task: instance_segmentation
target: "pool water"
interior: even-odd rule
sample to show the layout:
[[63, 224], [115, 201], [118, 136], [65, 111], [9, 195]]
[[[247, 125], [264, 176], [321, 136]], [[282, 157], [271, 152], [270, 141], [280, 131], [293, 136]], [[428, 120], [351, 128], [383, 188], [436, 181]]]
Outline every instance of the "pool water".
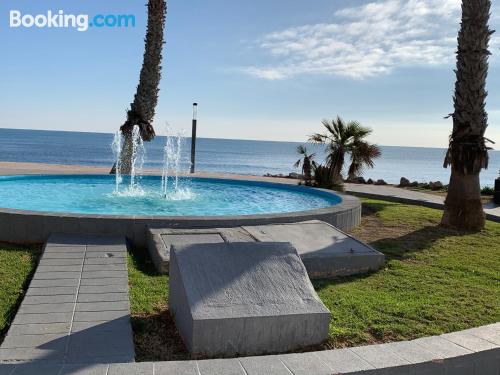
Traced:
[[106, 175], [94, 175], [76, 176], [0, 176], [0, 207], [34, 211], [73, 213], [78, 214], [119, 215], [175, 216], [202, 216], [245, 215], [292, 212], [324, 208], [341, 203], [341, 198], [334, 194], [303, 187], [261, 182], [214, 179], [182, 178], [176, 192], [171, 186], [166, 196], [161, 193], [161, 177], [147, 176], [139, 178], [139, 185], [132, 189], [127, 188], [128, 181], [126, 177], [118, 192], [115, 191], [115, 177]]

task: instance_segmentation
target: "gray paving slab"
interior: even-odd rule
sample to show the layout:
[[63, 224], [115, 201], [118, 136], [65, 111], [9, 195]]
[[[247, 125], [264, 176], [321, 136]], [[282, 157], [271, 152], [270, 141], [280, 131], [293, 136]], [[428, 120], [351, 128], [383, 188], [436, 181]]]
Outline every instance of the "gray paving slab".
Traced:
[[126, 264], [126, 259], [125, 257], [121, 258], [117, 258], [113, 257], [109, 258], [110, 257], [103, 257], [99, 258], [87, 258], [85, 261], [85, 265], [101, 265], [122, 264]]
[[81, 286], [92, 286], [113, 285], [127, 285], [128, 281], [128, 279], [123, 277], [118, 277], [120, 278], [115, 278], [93, 279], [82, 279], [80, 285]]
[[[135, 356], [130, 320], [130, 305], [128, 297], [128, 278], [125, 260], [126, 252], [125, 241], [100, 237], [96, 239], [90, 236], [56, 236], [50, 237], [32, 282], [4, 341], [0, 349], [0, 361], [37, 361], [72, 364], [93, 363], [133, 362]], [[94, 368], [89, 374], [101, 372], [103, 366]], [[116, 254], [122, 260], [109, 262]], [[92, 250], [88, 251], [88, 242], [92, 243]], [[87, 260], [96, 263], [85, 266]], [[78, 372], [85, 374], [83, 366]], [[100, 240], [104, 241], [103, 246], [98, 245]]]
[[71, 365], [65, 364], [63, 367], [59, 375], [106, 375], [108, 372], [109, 364], [83, 364]]
[[278, 356], [263, 356], [259, 357], [250, 357], [238, 358], [247, 375], [290, 375], [290, 372], [279, 358]]
[[9, 335], [36, 335], [40, 334], [63, 333], [68, 333], [72, 323], [68, 322], [66, 323], [62, 323], [40, 324], [33, 324], [11, 325], [11, 326], [8, 332]]
[[79, 312], [83, 312], [116, 311], [130, 311], [130, 305], [129, 301], [117, 301], [115, 302], [107, 302], [77, 303], [75, 311]]
[[404, 359], [391, 350], [387, 346], [381, 345], [369, 345], [365, 346], [351, 348], [352, 351], [361, 358], [373, 366], [378, 369], [382, 368], [404, 366], [410, 364], [410, 362]]
[[465, 348], [475, 352], [488, 350], [492, 349], [499, 348], [499, 345], [493, 343], [487, 340], [478, 337], [468, 333], [460, 332], [454, 332], [439, 336], [454, 343]]
[[39, 364], [41, 363], [34, 364], [26, 363], [28, 364], [17, 365], [12, 375], [59, 375], [63, 365], [53, 364]]
[[462, 347], [450, 341], [446, 340], [441, 337], [437, 336], [431, 336], [413, 340], [413, 342], [427, 350], [442, 358], [448, 358], [466, 355], [472, 353], [472, 351]]
[[38, 279], [36, 280], [32, 280], [30, 284], [30, 288], [34, 288], [61, 287], [75, 287], [75, 289], [78, 285], [79, 281], [78, 279], [60, 279], [50, 280], [52, 279], [44, 280]]
[[346, 349], [329, 350], [314, 352], [315, 355], [322, 361], [335, 373], [347, 373], [355, 371], [361, 371], [375, 369], [375, 367], [356, 354], [351, 350], [346, 348]]
[[313, 374], [318, 375], [331, 375], [332, 371], [325, 363], [319, 360], [317, 356], [312, 353], [298, 353], [294, 354], [279, 355], [280, 359], [283, 363], [290, 371], [294, 375], [309, 375]]
[[51, 303], [47, 304], [24, 304], [19, 308], [18, 313], [26, 314], [33, 313], [51, 313], [72, 312], [74, 309], [74, 303]]
[[463, 331], [464, 333], [468, 333], [472, 335], [483, 339], [493, 343], [497, 345], [500, 345], [500, 331], [496, 330], [494, 326], [492, 325], [488, 325], [475, 328], [474, 328]]
[[217, 359], [213, 360], [206, 360], [198, 361], [198, 368], [201, 375], [246, 375], [244, 370], [240, 362], [236, 359], [229, 359], [225, 360], [221, 359]]
[[25, 297], [21, 306], [32, 304], [52, 304], [67, 303], [69, 302], [74, 303], [76, 296], [76, 291], [74, 294], [58, 295], [30, 295]]
[[111, 364], [109, 368], [108, 375], [154, 375], [153, 369], [154, 363], [135, 363], [133, 364]]
[[125, 301], [129, 300], [127, 292], [120, 292], [116, 293], [80, 293], [78, 296], [77, 302], [108, 302]]
[[168, 362], [158, 362], [154, 363], [154, 374], [157, 375], [200, 375], [198, 370], [198, 366], [196, 361], [170, 361]]
[[79, 291], [79, 295], [86, 294], [98, 294], [121, 293], [126, 293], [128, 290], [128, 286], [123, 284], [121, 284], [92, 286], [85, 286], [81, 285]]

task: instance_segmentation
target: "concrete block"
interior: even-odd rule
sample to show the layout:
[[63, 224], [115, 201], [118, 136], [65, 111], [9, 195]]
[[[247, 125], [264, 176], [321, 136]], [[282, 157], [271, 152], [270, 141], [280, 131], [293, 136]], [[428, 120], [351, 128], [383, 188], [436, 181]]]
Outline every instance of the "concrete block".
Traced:
[[198, 368], [201, 375], [246, 375], [244, 370], [240, 362], [236, 359], [216, 359], [210, 360], [198, 361]]
[[157, 375], [200, 375], [198, 369], [197, 362], [193, 361], [169, 361], [167, 362], [158, 362], [154, 363], [154, 374]]
[[252, 355], [286, 351], [320, 343], [327, 338], [330, 314], [314, 290], [296, 250], [289, 243], [243, 243], [204, 244], [176, 247], [172, 247], [170, 267], [170, 309], [181, 335], [190, 351], [196, 355]]
[[257, 240], [263, 242], [279, 242], [283, 241], [290, 242], [297, 250], [306, 268], [310, 278], [325, 278], [350, 275], [378, 270], [384, 263], [385, 258], [383, 254], [329, 224], [319, 221], [310, 221], [297, 223], [253, 226], [242, 227]]
[[365, 346], [357, 347], [350, 348], [354, 353], [377, 369], [382, 369], [390, 367], [398, 367], [405, 366], [410, 364], [410, 362], [402, 358], [394, 352], [384, 345], [369, 345]]

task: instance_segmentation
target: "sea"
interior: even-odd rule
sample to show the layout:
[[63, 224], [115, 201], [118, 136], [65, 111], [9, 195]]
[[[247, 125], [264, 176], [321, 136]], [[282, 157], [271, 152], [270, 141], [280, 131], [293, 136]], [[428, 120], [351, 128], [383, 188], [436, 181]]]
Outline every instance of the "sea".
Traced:
[[[114, 134], [82, 132], [27, 130], [0, 128], [0, 161], [17, 162], [36, 162], [52, 164], [86, 165], [95, 166], [112, 166], [115, 161], [111, 146]], [[253, 175], [278, 174], [287, 174], [300, 171], [292, 165], [300, 158], [295, 149], [301, 144], [305, 144], [309, 151], [316, 152], [316, 160], [321, 163], [325, 157], [324, 149], [317, 145], [295, 142], [262, 141], [229, 139], [198, 138], [196, 148], [196, 171], [221, 172]], [[420, 182], [439, 181], [448, 183], [450, 170], [443, 168], [444, 148], [435, 148], [388, 146], [381, 146], [382, 156], [376, 160], [374, 169], [365, 169], [363, 174], [364, 178], [383, 179], [389, 183], [399, 183], [400, 178], [404, 176], [410, 180]], [[145, 168], [156, 168], [161, 171], [166, 137], [158, 136], [151, 142], [146, 142]], [[500, 163], [500, 151], [490, 151], [490, 168], [481, 172], [481, 186], [493, 186], [495, 178], [499, 177]], [[183, 140], [184, 147], [182, 153], [183, 169], [189, 170], [190, 150], [190, 137]]]

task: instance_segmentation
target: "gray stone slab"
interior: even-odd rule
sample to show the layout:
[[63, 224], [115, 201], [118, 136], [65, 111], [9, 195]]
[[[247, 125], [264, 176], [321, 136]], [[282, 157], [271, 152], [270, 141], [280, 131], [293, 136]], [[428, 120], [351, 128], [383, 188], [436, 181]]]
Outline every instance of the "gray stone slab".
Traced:
[[133, 364], [111, 364], [109, 368], [108, 375], [154, 375], [153, 368], [153, 363], [135, 363]]
[[395, 367], [408, 365], [411, 363], [397, 355], [394, 351], [390, 350], [387, 346], [381, 345], [367, 345], [369, 346], [354, 347], [350, 349], [361, 358], [373, 366], [378, 369], [390, 367]]
[[129, 300], [128, 295], [125, 291], [121, 293], [100, 293], [96, 294], [92, 293], [87, 294], [82, 293], [78, 295], [77, 302], [110, 302], [127, 301]]
[[289, 243], [257, 243], [244, 242], [238, 243], [204, 244], [179, 247], [172, 246], [170, 269], [170, 309], [181, 335], [190, 351], [196, 355], [229, 355], [237, 353], [244, 355], [286, 351], [320, 343], [327, 338], [330, 314], [315, 292], [296, 250]]
[[77, 303], [75, 311], [79, 312], [82, 311], [98, 312], [99, 311], [130, 311], [130, 305], [129, 301], [117, 301], [115, 302], [101, 302], [81, 303]]
[[127, 268], [125, 263], [121, 263], [123, 264], [105, 264], [99, 265], [85, 264], [83, 270], [84, 272], [93, 271], [119, 271], [126, 272]]
[[42, 260], [57, 259], [61, 260], [66, 259], [71, 259], [75, 260], [75, 259], [83, 261], [83, 257], [84, 253], [83, 251], [81, 252], [75, 252], [67, 253], [69, 252], [59, 253], [47, 253], [42, 256]]
[[104, 334], [107, 332], [132, 332], [128, 316], [121, 318], [110, 321], [102, 321], [80, 322], [73, 322], [72, 329], [72, 333], [80, 332], [85, 331], [99, 332], [100, 334]]
[[201, 375], [246, 375], [245, 371], [239, 361], [235, 359], [215, 359], [213, 360], [206, 360], [198, 361], [198, 368]]
[[39, 265], [37, 269], [38, 274], [39, 273], [47, 273], [66, 272], [80, 272], [82, 267], [81, 265]]
[[293, 375], [309, 375], [313, 374], [318, 375], [332, 375], [332, 370], [323, 362], [319, 360], [314, 354], [310, 353], [301, 353], [297, 354], [291, 354], [281, 355], [280, 359]]
[[148, 228], [147, 232], [148, 248], [151, 258], [157, 270], [161, 273], [168, 273], [171, 246], [182, 246], [192, 244], [212, 243], [235, 242], [254, 242], [255, 240], [245, 231], [241, 228], [226, 228], [192, 229], [154, 229]]
[[61, 266], [78, 265], [82, 266], [83, 260], [81, 259], [44, 259], [42, 258], [39, 263], [39, 266]]
[[61, 371], [62, 365], [56, 364], [27, 363], [23, 364], [17, 365], [12, 375], [59, 375], [60, 371]]
[[107, 321], [117, 319], [124, 317], [128, 317], [131, 313], [128, 311], [103, 311], [99, 312], [75, 312], [74, 317], [74, 321], [77, 322], [100, 321]]
[[419, 363], [435, 361], [442, 360], [443, 358], [437, 354], [430, 351], [419, 345], [413, 341], [404, 341], [400, 342], [397, 342], [385, 344], [383, 345], [400, 357], [411, 363]]
[[126, 263], [126, 259], [125, 257], [119, 258], [114, 257], [108, 258], [110, 257], [102, 257], [98, 258], [89, 258], [85, 260], [85, 265], [104, 265], [121, 264], [125, 265]]
[[37, 272], [34, 277], [33, 279], [36, 280], [45, 280], [50, 279], [48, 280], [61, 279], [79, 279], [81, 274], [78, 270], [77, 272]]
[[26, 293], [27, 296], [45, 296], [68, 295], [76, 295], [77, 289], [77, 287], [49, 287], [45, 288], [29, 288], [27, 292]]
[[473, 353], [471, 351], [438, 336], [431, 336], [413, 340], [413, 342], [427, 350], [433, 353], [437, 356], [441, 358], [447, 358], [461, 356]]
[[257, 240], [263, 242], [290, 242], [297, 250], [311, 278], [325, 278], [350, 275], [378, 270], [384, 263], [385, 255], [327, 223], [319, 221], [307, 221], [309, 222], [254, 226], [244, 226], [243, 228]]
[[483, 351], [493, 349], [499, 348], [499, 346], [491, 342], [470, 334], [462, 332], [454, 332], [452, 333], [444, 334], [439, 337], [441, 337], [458, 345], [475, 352]]
[[69, 321], [64, 323], [37, 324], [32, 324], [12, 325], [7, 333], [10, 335], [33, 335], [40, 334], [63, 333], [68, 333], [71, 325]]
[[121, 278], [125, 276], [126, 276], [126, 272], [122, 270], [118, 271], [114, 271], [110, 270], [111, 271], [83, 271], [82, 275], [82, 279], [87, 279], [108, 278]]
[[250, 357], [238, 358], [247, 375], [290, 375], [290, 372], [279, 358], [279, 356], [262, 356], [258, 357]]
[[70, 322], [72, 317], [72, 312], [66, 312], [64, 313], [50, 313], [30, 314], [26, 314], [18, 313], [15, 318], [13, 324], [32, 324], [61, 323]]
[[100, 252], [87, 252], [85, 255], [85, 259], [99, 259], [118, 258], [126, 258], [126, 252], [120, 251], [108, 251], [104, 252], [98, 251]]
[[[53, 349], [47, 348], [48, 349], [35, 348], [31, 348], [7, 349], [0, 348], [0, 361], [43, 361], [49, 361], [58, 362], [63, 359], [64, 355], [64, 350], [61, 350], [62, 347], [57, 347]], [[17, 366], [15, 371], [19, 371], [18, 369], [24, 366]], [[40, 372], [36, 373], [40, 375]]]
[[62, 334], [49, 334], [21, 335], [12, 335], [14, 336], [8, 335], [6, 336], [2, 344], [2, 349], [23, 348], [34, 348], [42, 346], [46, 348], [64, 348], [67, 342], [68, 336], [67, 332]]
[[109, 366], [108, 364], [87, 364], [69, 365], [67, 364], [63, 366], [60, 375], [107, 375]]
[[110, 285], [90, 286], [80, 286], [80, 287], [79, 291], [80, 295], [87, 294], [95, 294], [118, 293], [124, 293], [128, 292], [128, 286], [123, 284], [118, 284], [114, 285]]
[[375, 367], [366, 361], [349, 349], [337, 349], [335, 350], [329, 350], [314, 352], [315, 355], [322, 361], [335, 373], [348, 373], [356, 371], [362, 371], [374, 369]]
[[123, 277], [118, 277], [120, 278], [114, 278], [86, 279], [82, 279], [80, 285], [83, 286], [93, 286], [114, 285], [127, 285], [128, 283], [128, 279]]
[[50, 280], [52, 279], [44, 280], [38, 279], [36, 280], [32, 280], [29, 286], [31, 288], [37, 288], [58, 287], [75, 287], [75, 289], [78, 285], [79, 280], [77, 279], [56, 279]]
[[500, 345], [500, 331], [496, 330], [494, 326], [492, 325], [485, 325], [487, 326], [483, 326], [466, 330], [461, 332], [467, 333], [480, 338], [484, 340], [486, 340], [497, 345]]
[[166, 362], [154, 362], [154, 374], [157, 375], [199, 375], [198, 367], [197, 362], [193, 361], [170, 361]]
[[32, 295], [26, 296], [23, 300], [22, 306], [34, 304], [34, 305], [43, 304], [50, 304], [69, 303], [73, 303], [76, 299], [76, 291], [75, 294], [63, 295]]
[[26, 314], [35, 313], [51, 313], [72, 312], [74, 309], [74, 303], [51, 303], [47, 304], [23, 304], [18, 311], [18, 313]]

